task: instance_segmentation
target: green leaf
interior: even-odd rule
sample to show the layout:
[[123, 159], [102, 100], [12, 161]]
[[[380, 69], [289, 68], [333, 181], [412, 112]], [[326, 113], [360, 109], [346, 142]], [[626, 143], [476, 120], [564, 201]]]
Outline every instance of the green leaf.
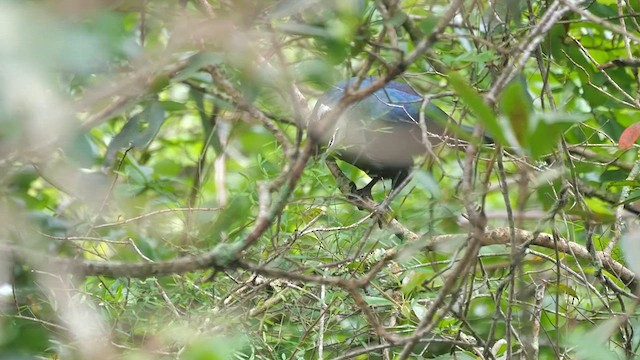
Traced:
[[277, 26], [278, 30], [288, 34], [322, 38], [331, 38], [331, 33], [324, 27], [305, 24], [301, 23], [289, 22]]
[[411, 306], [411, 308], [413, 312], [418, 319], [423, 319], [424, 317], [427, 313], [427, 308], [423, 305], [419, 303], [416, 301], [412, 301]]
[[221, 63], [225, 59], [221, 54], [214, 52], [202, 52], [192, 56], [189, 60], [189, 64], [183, 70], [179, 71], [173, 79], [174, 82], [179, 82], [187, 79], [191, 77], [196, 73], [200, 72], [202, 68], [208, 65], [213, 65]]
[[189, 97], [194, 101], [202, 124], [205, 129], [205, 133], [209, 133], [211, 125], [208, 120], [209, 118], [206, 112], [204, 101], [204, 94], [198, 89], [190, 87], [189, 93]]
[[386, 298], [381, 297], [365, 296], [365, 301], [371, 306], [395, 306], [395, 304], [391, 301]]
[[433, 195], [434, 198], [442, 198], [442, 192], [440, 186], [437, 182], [433, 177], [431, 173], [421, 169], [414, 172], [414, 178], [416, 181], [416, 183], [419, 187]]
[[170, 82], [170, 78], [165, 74], [162, 74], [153, 79], [153, 80], [150, 86], [150, 91], [153, 93], [157, 93], [161, 92], [164, 88], [168, 86]]
[[512, 129], [519, 144], [526, 148], [528, 141], [528, 132], [530, 116], [532, 109], [532, 101], [527, 91], [525, 78], [521, 74], [509, 84], [505, 89], [500, 100], [500, 104], [502, 111], [508, 118]]
[[572, 114], [556, 112], [556, 113], [533, 114], [531, 118], [531, 124], [528, 135], [529, 141], [527, 148], [533, 157], [537, 159], [549, 154], [556, 147], [559, 140], [563, 133], [576, 123], [587, 119], [586, 114]]
[[620, 358], [616, 354], [609, 350], [606, 344], [611, 335], [615, 333], [617, 328], [620, 326], [620, 321], [616, 316], [603, 322], [586, 333], [574, 333], [571, 337], [571, 341], [575, 346], [575, 358], [589, 360], [612, 359]]
[[549, 286], [548, 290], [550, 291], [548, 292], [553, 292], [558, 294], [569, 295], [577, 299], [579, 297], [578, 294], [575, 289], [570, 286], [566, 285], [567, 284], [557, 283], [559, 284], [554, 284]]
[[419, 25], [425, 35], [426, 35], [430, 34], [437, 24], [439, 20], [439, 18], [432, 16], [428, 16], [428, 17], [420, 22]]
[[146, 108], [142, 112], [131, 117], [119, 133], [114, 138], [110, 143], [105, 154], [104, 167], [111, 167], [115, 162], [118, 151], [130, 148], [140, 149], [147, 146], [156, 136], [165, 119], [165, 112], [161, 103], [155, 100], [148, 104]]
[[171, 112], [176, 111], [182, 111], [186, 109], [186, 105], [184, 102], [170, 101], [161, 101], [160, 103], [165, 111]]
[[613, 187], [621, 187], [625, 186], [636, 187], [640, 187], [640, 181], [634, 180], [616, 180], [618, 181], [613, 181], [606, 183], [607, 190]]
[[83, 134], [81, 135], [75, 136], [65, 148], [65, 152], [79, 167], [90, 168], [95, 165], [99, 156], [97, 149], [90, 134]]
[[604, 183], [609, 182], [624, 181], [628, 177], [629, 171], [620, 169], [606, 169], [600, 176], [599, 180]]
[[448, 74], [450, 82], [464, 103], [469, 107], [471, 111], [491, 134], [496, 140], [502, 143], [507, 143], [502, 126], [498, 122], [498, 120], [493, 110], [487, 105], [479, 94], [467, 82], [461, 75], [455, 72], [451, 72]]
[[235, 353], [241, 349], [246, 341], [243, 335], [241, 334], [231, 337], [216, 336], [214, 337], [202, 337], [190, 342], [188, 346], [186, 346], [180, 357], [186, 360], [229, 360], [238, 358]]
[[423, 282], [427, 280], [430, 276], [429, 274], [423, 271], [412, 271], [408, 277], [408, 281], [405, 279], [402, 286], [402, 291], [405, 296], [413, 292], [414, 290], [422, 288]]

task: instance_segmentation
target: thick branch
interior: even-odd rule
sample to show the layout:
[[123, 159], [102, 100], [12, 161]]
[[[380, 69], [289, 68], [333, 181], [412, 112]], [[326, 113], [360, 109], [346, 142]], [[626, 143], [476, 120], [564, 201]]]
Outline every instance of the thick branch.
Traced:
[[[35, 269], [48, 269], [55, 267], [86, 276], [102, 276], [143, 278], [161, 275], [177, 274], [213, 268], [222, 268], [229, 269], [238, 267], [237, 259], [238, 249], [231, 245], [221, 245], [201, 255], [180, 257], [169, 261], [127, 263], [114, 261], [107, 262], [71, 259], [62, 257], [56, 257], [15, 246], [0, 246], [0, 253], [13, 256], [18, 259], [28, 262]], [[608, 255], [601, 251], [596, 253], [606, 270], [625, 284], [631, 289], [635, 289], [638, 284], [634, 274], [631, 270]], [[550, 249], [554, 249], [555, 245], [552, 234], [540, 233], [535, 239], [532, 232], [521, 229], [515, 229], [516, 243], [521, 244], [525, 243]], [[317, 276], [317, 277], [295, 273], [270, 269], [264, 271], [264, 275], [333, 285], [345, 283], [341, 280], [332, 280], [328, 277]], [[557, 242], [557, 251], [584, 260], [590, 261], [591, 257], [586, 247], [574, 242], [570, 242], [565, 239], [561, 238]], [[498, 228], [484, 232], [484, 236], [479, 239], [482, 246], [494, 245], [498, 244], [509, 245], [510, 241], [510, 228]], [[437, 250], [439, 245], [461, 238], [466, 239], [469, 234], [451, 234], [437, 236], [426, 239], [420, 247], [427, 250]], [[385, 257], [394, 257], [402, 250], [394, 248], [389, 250]], [[412, 238], [419, 238], [417, 234], [412, 234]]]

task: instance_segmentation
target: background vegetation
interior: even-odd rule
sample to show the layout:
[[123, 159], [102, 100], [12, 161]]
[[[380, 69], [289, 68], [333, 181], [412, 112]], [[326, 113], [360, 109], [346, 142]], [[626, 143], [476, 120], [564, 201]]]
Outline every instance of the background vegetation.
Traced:
[[[640, 263], [638, 157], [633, 134], [617, 145], [623, 130], [635, 123], [640, 105], [639, 2], [620, 0], [588, 1], [374, 0], [13, 1], [0, 1], [0, 356], [4, 358], [181, 359], [447, 358], [466, 359], [542, 358], [600, 359], [635, 358], [639, 345], [636, 272]], [[407, 83], [447, 112], [453, 121], [475, 126], [476, 136], [487, 130], [497, 141], [496, 145], [442, 146], [416, 167], [410, 182], [394, 193], [388, 183], [376, 185], [373, 202], [347, 196], [350, 178], [362, 187], [369, 178], [356, 168], [316, 154], [305, 132], [316, 98], [337, 81], [368, 74], [383, 79], [370, 88], [353, 89], [326, 121], [334, 121], [343, 108], [394, 79]]]

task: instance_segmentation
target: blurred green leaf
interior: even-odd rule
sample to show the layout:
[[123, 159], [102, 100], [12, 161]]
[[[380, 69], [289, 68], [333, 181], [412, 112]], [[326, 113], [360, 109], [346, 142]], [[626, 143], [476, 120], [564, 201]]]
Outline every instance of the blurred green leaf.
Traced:
[[187, 67], [181, 70], [173, 77], [172, 81], [177, 82], [186, 80], [192, 77], [195, 73], [200, 72], [202, 68], [208, 65], [215, 65], [219, 64], [223, 61], [223, 57], [221, 54], [214, 52], [200, 52], [190, 58]]
[[113, 139], [110, 143], [105, 156], [104, 162], [104, 166], [109, 168], [114, 165], [118, 151], [130, 148], [139, 149], [146, 147], [155, 137], [166, 119], [164, 107], [159, 101], [151, 101], [142, 112], [131, 117], [119, 133]]
[[437, 24], [439, 20], [438, 18], [433, 16], [430, 16], [420, 21], [419, 25], [425, 35], [426, 35], [430, 34]]
[[393, 302], [392, 302], [388, 299], [380, 297], [369, 296], [365, 296], [365, 300], [369, 306], [393, 306]]
[[430, 193], [436, 199], [442, 197], [442, 192], [439, 185], [432, 176], [430, 172], [425, 171], [421, 169], [419, 169], [414, 172], [414, 178], [416, 181], [417, 186]]
[[482, 98], [467, 82], [460, 74], [453, 72], [448, 74], [450, 82], [462, 100], [471, 110], [478, 119], [497, 141], [507, 144], [507, 142], [503, 131], [503, 127], [499, 124], [496, 116], [492, 109], [486, 104]]
[[571, 342], [575, 344], [576, 354], [580, 359], [590, 360], [603, 359], [608, 359], [617, 358], [614, 352], [610, 351], [605, 345], [611, 335], [619, 325], [620, 320], [616, 317], [606, 320], [602, 323], [586, 333], [580, 334], [573, 334], [571, 337]]
[[230, 360], [237, 359], [236, 353], [244, 345], [243, 336], [237, 336], [232, 338], [228, 337], [205, 337], [197, 339], [189, 344], [185, 350], [181, 355], [181, 358], [187, 360]]
[[416, 271], [409, 274], [410, 276], [406, 278], [403, 282], [402, 289], [403, 294], [407, 295], [411, 293], [417, 289], [421, 289], [423, 284], [429, 277], [434, 275], [428, 273], [424, 271]]
[[532, 156], [537, 159], [549, 154], [556, 146], [558, 141], [565, 131], [578, 122], [585, 121], [588, 117], [587, 115], [579, 114], [558, 113], [554, 113], [534, 114], [531, 118], [529, 131], [529, 144], [528, 148]]
[[509, 120], [512, 129], [519, 144], [525, 147], [528, 147], [528, 138], [529, 120], [532, 109], [532, 101], [527, 91], [526, 82], [523, 76], [520, 75], [506, 86], [502, 94], [500, 101], [501, 108], [503, 112]]
[[82, 134], [74, 137], [69, 143], [65, 150], [66, 154], [79, 166], [85, 168], [90, 168], [98, 163], [99, 154], [97, 150], [97, 147], [92, 138], [89, 134]]
[[609, 183], [609, 187], [611, 183], [615, 183], [621, 181], [625, 181], [629, 174], [629, 171], [620, 169], [606, 169], [600, 176], [600, 180], [604, 183]]

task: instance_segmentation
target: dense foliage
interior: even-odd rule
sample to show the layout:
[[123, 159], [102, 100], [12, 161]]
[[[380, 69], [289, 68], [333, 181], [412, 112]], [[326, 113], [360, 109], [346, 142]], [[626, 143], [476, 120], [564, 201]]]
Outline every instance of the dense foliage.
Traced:
[[[633, 135], [624, 136], [625, 150], [617, 148], [623, 130], [635, 122], [640, 108], [640, 26], [639, 3], [627, 0], [590, 2], [550, 1], [332, 0], [8, 1], [0, 4], [0, 357], [88, 358], [279, 359], [347, 358], [400, 359], [420, 357], [469, 359], [534, 358], [612, 359], [635, 358], [639, 348], [637, 305], [640, 247], [637, 224], [640, 167]], [[474, 126], [476, 139], [486, 131], [497, 141], [489, 145], [471, 140], [432, 148], [430, 156], [418, 158], [410, 180], [393, 192], [388, 181], [374, 187], [374, 201], [351, 196], [350, 191], [369, 182], [365, 173], [318, 150], [306, 131], [316, 99], [334, 83], [355, 76], [381, 78], [371, 86], [353, 89], [321, 121], [334, 122], [345, 108], [393, 80], [404, 82], [449, 114], [451, 122]]]

